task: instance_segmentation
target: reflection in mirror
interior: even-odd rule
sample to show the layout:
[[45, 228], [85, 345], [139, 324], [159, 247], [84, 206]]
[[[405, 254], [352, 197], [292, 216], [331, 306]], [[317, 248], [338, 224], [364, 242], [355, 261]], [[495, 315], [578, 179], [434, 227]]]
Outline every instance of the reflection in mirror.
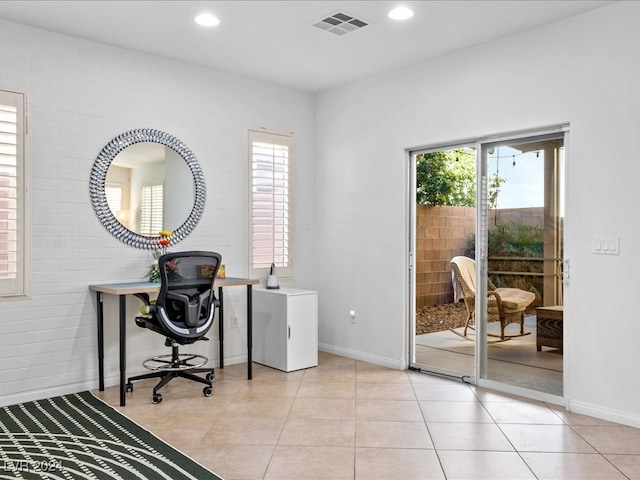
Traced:
[[160, 238], [159, 231], [172, 230], [170, 245], [174, 245], [186, 237], [195, 227], [203, 213], [206, 197], [206, 188], [200, 164], [187, 146], [176, 138], [164, 132], [151, 129], [139, 129], [126, 132], [114, 138], [104, 147], [95, 160], [90, 179], [90, 195], [95, 212], [106, 229], [122, 242], [137, 248], [158, 249]]
[[184, 160], [173, 149], [157, 143], [145, 142], [132, 145], [126, 148], [115, 157], [108, 169], [105, 184], [105, 191], [109, 207], [113, 214], [123, 226], [140, 235], [149, 236], [157, 235], [160, 230], [176, 230], [190, 214], [195, 197], [195, 192], [192, 174]]

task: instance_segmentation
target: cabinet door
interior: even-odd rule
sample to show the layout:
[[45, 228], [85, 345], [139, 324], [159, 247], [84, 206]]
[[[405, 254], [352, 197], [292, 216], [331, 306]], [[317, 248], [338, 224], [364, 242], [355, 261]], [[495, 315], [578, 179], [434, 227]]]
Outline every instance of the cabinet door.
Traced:
[[287, 371], [295, 370], [317, 366], [318, 362], [317, 345], [317, 296], [314, 292], [309, 294], [294, 295], [288, 296], [287, 327]]
[[253, 345], [252, 352], [254, 361], [277, 369], [286, 370], [287, 356], [287, 307], [286, 296], [267, 293], [258, 291], [254, 293], [253, 312]]

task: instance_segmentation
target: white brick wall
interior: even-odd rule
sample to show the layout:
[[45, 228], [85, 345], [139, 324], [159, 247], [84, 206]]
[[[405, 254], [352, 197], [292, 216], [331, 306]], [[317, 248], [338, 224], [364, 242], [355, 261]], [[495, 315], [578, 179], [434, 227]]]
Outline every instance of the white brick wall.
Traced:
[[[111, 138], [129, 129], [146, 127], [164, 130], [185, 142], [201, 162], [207, 185], [207, 203], [204, 216], [190, 237], [175, 249], [211, 249], [221, 252], [229, 276], [247, 275], [247, 187], [246, 128], [259, 126], [295, 132], [296, 150], [296, 284], [313, 289], [313, 208], [314, 96], [259, 81], [0, 21], [0, 87], [29, 89], [29, 148], [31, 199], [32, 294], [30, 300], [0, 301], [0, 404], [8, 404], [97, 386], [97, 358], [95, 334], [95, 297], [87, 288], [90, 283], [142, 280], [151, 261], [151, 252], [133, 249], [111, 237], [94, 215], [89, 196], [89, 175], [96, 155]], [[225, 296], [226, 321], [225, 354], [227, 364], [246, 359], [245, 287], [234, 287]], [[137, 348], [129, 354], [128, 367], [132, 374], [140, 370], [140, 360], [165, 349], [161, 337], [131, 326], [130, 337]], [[107, 384], [117, 384], [116, 301], [108, 298], [106, 306]], [[214, 359], [217, 355], [217, 333], [211, 332], [212, 341], [197, 347]], [[139, 302], [132, 297], [128, 304], [130, 317], [136, 313]], [[231, 316], [239, 317], [240, 328], [230, 329]]]

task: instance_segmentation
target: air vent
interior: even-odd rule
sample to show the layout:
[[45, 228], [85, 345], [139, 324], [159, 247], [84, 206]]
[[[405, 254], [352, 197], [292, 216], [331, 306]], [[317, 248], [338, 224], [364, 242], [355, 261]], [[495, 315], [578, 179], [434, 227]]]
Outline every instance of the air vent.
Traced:
[[312, 26], [337, 35], [343, 35], [361, 29], [369, 24], [351, 15], [342, 12], [338, 12], [312, 23]]

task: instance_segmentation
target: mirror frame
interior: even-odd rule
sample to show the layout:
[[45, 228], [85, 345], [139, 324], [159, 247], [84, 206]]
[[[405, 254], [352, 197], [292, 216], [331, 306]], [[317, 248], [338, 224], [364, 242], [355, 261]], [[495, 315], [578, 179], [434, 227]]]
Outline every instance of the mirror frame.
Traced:
[[110, 165], [117, 155], [126, 148], [134, 144], [144, 142], [159, 143], [176, 151], [184, 160], [192, 173], [195, 187], [194, 205], [188, 217], [181, 226], [174, 230], [170, 239], [170, 245], [176, 244], [193, 231], [203, 213], [206, 199], [206, 186], [203, 173], [199, 163], [195, 156], [185, 144], [168, 133], [153, 129], [135, 129], [121, 134], [113, 139], [101, 150], [94, 163], [90, 178], [90, 195], [94, 210], [104, 227], [115, 237], [126, 244], [136, 248], [145, 249], [160, 249], [160, 236], [144, 236], [130, 230], [120, 223], [109, 207], [105, 192], [106, 175]]

